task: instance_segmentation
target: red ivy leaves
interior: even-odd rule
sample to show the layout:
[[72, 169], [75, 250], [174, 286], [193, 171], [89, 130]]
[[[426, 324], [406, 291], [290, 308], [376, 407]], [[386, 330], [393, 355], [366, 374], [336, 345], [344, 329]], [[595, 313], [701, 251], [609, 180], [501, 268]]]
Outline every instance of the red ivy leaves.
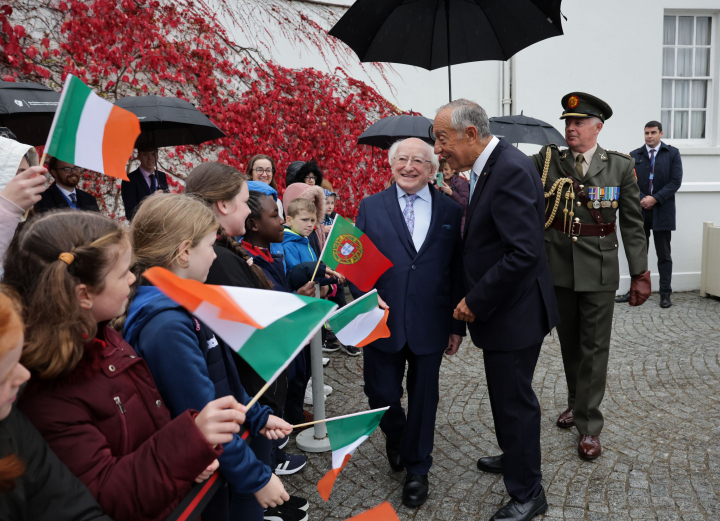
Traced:
[[[355, 144], [358, 136], [373, 122], [382, 117], [399, 114], [399, 110], [366, 84], [348, 77], [340, 68], [332, 76], [312, 69], [287, 69], [271, 62], [260, 65], [229, 39], [225, 30], [202, 1], [182, 0], [171, 2], [152, 0], [71, 0], [58, 3], [48, 11], [55, 16], [58, 30], [38, 36], [19, 25], [12, 26], [8, 19], [13, 10], [7, 5], [0, 7], [0, 27], [4, 53], [0, 53], [0, 65], [18, 79], [41, 80], [58, 90], [68, 74], [74, 74], [112, 101], [125, 95], [172, 94], [192, 102], [229, 136], [197, 147], [175, 147], [174, 151], [165, 150], [173, 187], [182, 189], [181, 182], [197, 162], [216, 157], [244, 172], [248, 158], [257, 153], [269, 154], [278, 164], [277, 181], [282, 193], [284, 189], [284, 172], [291, 161], [315, 159], [339, 195], [338, 212], [353, 219], [363, 196], [382, 190], [389, 177], [385, 154], [376, 149]], [[95, 194], [109, 215], [119, 215], [119, 183], [113, 179], [91, 173], [84, 181], [85, 188]], [[22, 22], [29, 27], [35, 8], [25, 6]]]

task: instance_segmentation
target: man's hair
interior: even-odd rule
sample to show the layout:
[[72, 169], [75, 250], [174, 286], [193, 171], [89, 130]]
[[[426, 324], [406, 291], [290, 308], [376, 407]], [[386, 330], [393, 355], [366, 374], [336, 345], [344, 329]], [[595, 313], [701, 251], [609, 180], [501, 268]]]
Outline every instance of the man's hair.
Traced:
[[136, 143], [136, 148], [138, 152], [155, 152], [157, 153], [158, 148], [156, 147], [154, 143], [148, 142], [143, 142], [139, 143]]
[[302, 211], [306, 211], [311, 213], [315, 218], [317, 211], [316, 206], [312, 200], [302, 198], [298, 197], [289, 203], [287, 211], [287, 215], [294, 218]]
[[477, 130], [479, 138], [483, 139], [491, 137], [489, 123], [489, 119], [485, 110], [476, 102], [465, 99], [458, 99], [440, 107], [437, 111], [438, 113], [447, 108], [452, 109], [451, 120], [452, 127], [457, 131], [459, 136], [470, 126], [474, 126]]
[[[439, 168], [439, 161], [438, 157], [434, 152], [433, 147], [429, 144], [425, 143], [426, 147], [427, 147], [425, 156], [430, 158], [431, 164], [433, 168], [433, 173], [437, 172]], [[399, 140], [393, 143], [388, 151], [388, 160], [391, 165], [393, 164], [397, 151], [400, 145], [407, 139], [413, 139], [411, 138], [407, 138], [405, 139]]]
[[48, 160], [47, 165], [48, 171], [55, 170], [57, 169], [58, 159], [53, 156], [48, 156]]
[[653, 120], [646, 123], [646, 124], [644, 128], [651, 128], [655, 127], [658, 128], [658, 131], [661, 132], [663, 131], [662, 125], [663, 124], [658, 121]]

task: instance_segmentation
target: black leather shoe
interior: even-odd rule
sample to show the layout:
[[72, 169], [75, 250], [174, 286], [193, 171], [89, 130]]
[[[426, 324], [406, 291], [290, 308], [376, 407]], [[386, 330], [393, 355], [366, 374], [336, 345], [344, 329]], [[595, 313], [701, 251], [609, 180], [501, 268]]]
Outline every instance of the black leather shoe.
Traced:
[[402, 495], [402, 501], [405, 506], [412, 508], [416, 508], [424, 504], [427, 499], [429, 487], [427, 475], [419, 475], [408, 473], [405, 482]]
[[493, 515], [490, 521], [526, 521], [547, 511], [548, 506], [544, 491], [544, 489], [534, 498], [527, 502], [522, 504], [513, 499]]
[[404, 466], [401, 460], [401, 446], [386, 441], [386, 451], [389, 463], [391, 468], [394, 472], [398, 472], [404, 470]]
[[628, 291], [627, 293], [618, 297], [616, 297], [615, 302], [618, 303], [625, 303], [629, 302], [630, 298], [630, 292]]
[[672, 303], [669, 295], [661, 295], [661, 299], [660, 306], [662, 308], [668, 308], [672, 306]]
[[478, 469], [484, 472], [499, 474], [503, 474], [502, 461], [502, 455], [498, 456], [480, 458], [478, 461], [477, 464]]

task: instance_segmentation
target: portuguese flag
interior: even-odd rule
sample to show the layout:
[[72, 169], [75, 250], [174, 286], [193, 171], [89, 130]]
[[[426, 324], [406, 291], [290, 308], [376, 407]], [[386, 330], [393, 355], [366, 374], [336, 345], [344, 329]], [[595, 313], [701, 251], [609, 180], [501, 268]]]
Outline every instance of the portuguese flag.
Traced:
[[140, 133], [140, 124], [138, 118], [130, 112], [102, 99], [79, 79], [68, 74], [54, 117], [44, 150], [48, 154], [62, 161], [113, 177], [128, 180], [125, 170], [126, 164], [132, 154], [136, 140]]
[[284, 370], [338, 306], [330, 301], [283, 292], [228, 286], [207, 285], [193, 280], [183, 279], [160, 267], [153, 267], [143, 273], [144, 277], [171, 299], [186, 309], [209, 327], [246, 361], [265, 382], [271, 382]]
[[327, 432], [332, 451], [332, 469], [319, 481], [317, 486], [320, 496], [327, 502], [337, 476], [347, 463], [354, 452], [377, 428], [384, 414], [390, 407], [378, 409], [332, 418], [326, 420]]
[[354, 284], [362, 291], [366, 292], [372, 289], [377, 280], [385, 271], [393, 266], [392, 262], [383, 255], [363, 232], [341, 216], [337, 216], [323, 250], [320, 260], [326, 264], [329, 268], [341, 274]]

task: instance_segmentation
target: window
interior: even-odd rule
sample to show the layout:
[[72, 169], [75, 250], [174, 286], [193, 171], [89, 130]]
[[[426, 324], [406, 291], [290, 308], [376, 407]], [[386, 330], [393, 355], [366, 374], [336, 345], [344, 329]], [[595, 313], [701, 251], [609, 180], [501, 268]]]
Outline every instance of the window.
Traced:
[[712, 18], [708, 16], [664, 16], [661, 118], [666, 139], [705, 139], [707, 123], [708, 97], [711, 79], [711, 65]]

